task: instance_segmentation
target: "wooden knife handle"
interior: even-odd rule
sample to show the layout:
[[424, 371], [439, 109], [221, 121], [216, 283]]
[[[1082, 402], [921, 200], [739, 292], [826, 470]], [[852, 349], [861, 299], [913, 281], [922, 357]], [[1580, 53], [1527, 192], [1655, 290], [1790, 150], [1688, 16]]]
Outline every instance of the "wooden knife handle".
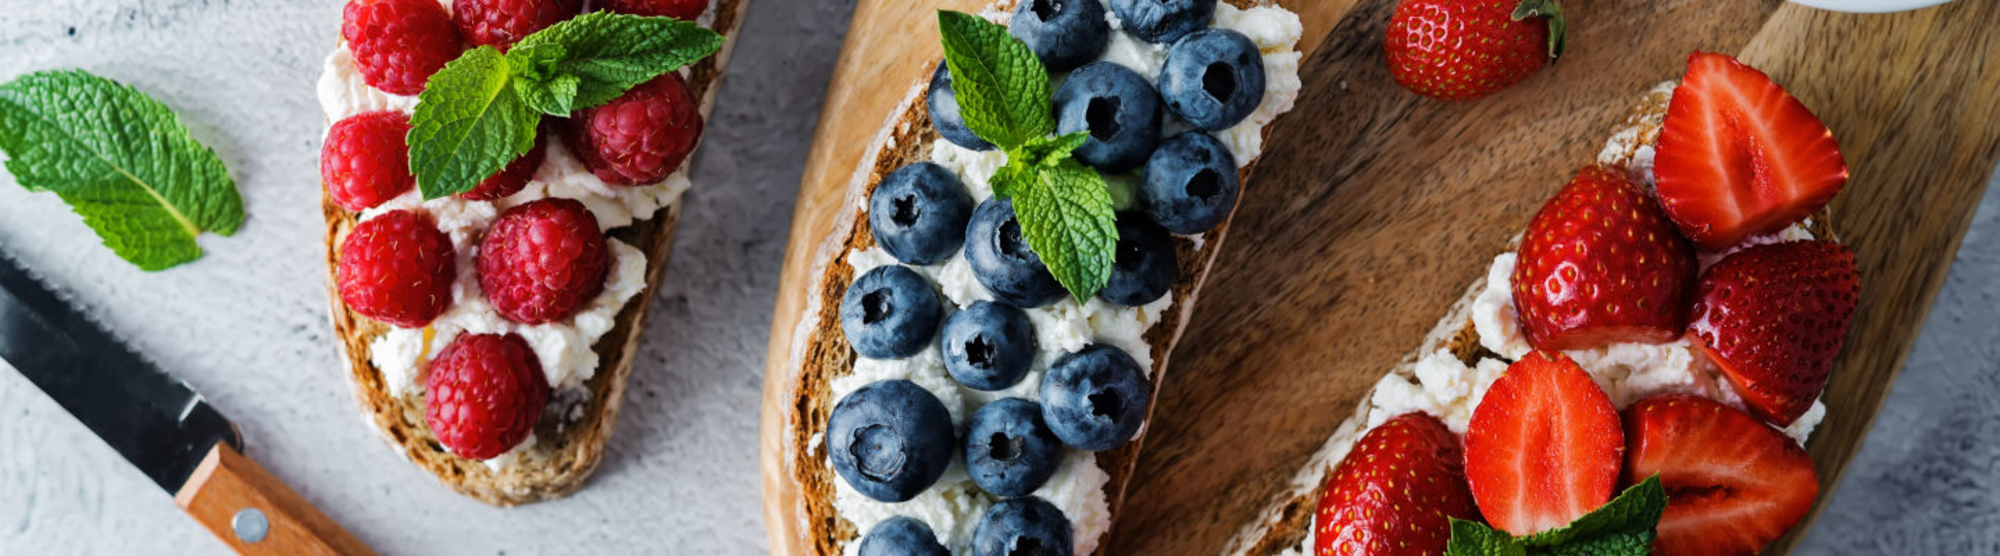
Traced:
[[240, 555], [312, 555], [367, 556], [375, 553], [263, 468], [225, 443], [217, 442], [175, 496], [176, 504]]

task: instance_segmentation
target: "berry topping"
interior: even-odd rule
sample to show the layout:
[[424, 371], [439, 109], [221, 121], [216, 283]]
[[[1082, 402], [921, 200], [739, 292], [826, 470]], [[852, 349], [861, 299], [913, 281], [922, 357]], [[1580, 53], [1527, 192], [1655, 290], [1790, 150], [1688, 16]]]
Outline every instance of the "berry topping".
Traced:
[[1535, 351], [1510, 366], [1494, 383], [1475, 410], [1465, 438], [1465, 473], [1478, 508], [1492, 526], [1519, 537], [1562, 527], [1611, 500], [1623, 457], [1624, 441], [1617, 414], [1606, 394], [1569, 357], [1558, 352]]
[[453, 20], [463, 39], [475, 46], [494, 46], [503, 53], [514, 43], [537, 31], [577, 15], [582, 4], [582, 0], [453, 0]]
[[861, 539], [857, 551], [859, 556], [950, 556], [949, 551], [940, 544], [933, 530], [922, 522], [909, 517], [898, 516], [880, 522]]
[[1423, 413], [1408, 413], [1390, 419], [1363, 435], [1325, 483], [1314, 522], [1315, 543], [1313, 554], [1320, 556], [1426, 556], [1444, 553], [1450, 534], [1450, 517], [1476, 521], [1479, 516], [1461, 466], [1464, 460], [1459, 438], [1434, 417]]
[[1418, 94], [1442, 100], [1467, 101], [1488, 96], [1526, 79], [1561, 51], [1563, 22], [1554, 0], [1403, 0], [1397, 5], [1385, 33], [1384, 50], [1391, 76], [1401, 86]]
[[1070, 556], [1074, 550], [1072, 526], [1062, 511], [1037, 496], [1002, 501], [989, 508], [976, 525], [973, 541], [973, 552], [978, 556]]
[[976, 279], [1000, 301], [1022, 308], [1033, 308], [1049, 305], [1063, 298], [1066, 293], [1024, 238], [1010, 199], [994, 198], [981, 203], [976, 209], [965, 231], [964, 256]]
[[459, 334], [430, 365], [425, 377], [426, 393], [424, 419], [441, 444], [455, 454], [470, 459], [489, 459], [504, 453], [525, 440], [542, 413], [550, 394], [550, 388], [535, 354], [523, 339], [516, 335], [469, 334]]
[[1143, 182], [1138, 193], [1138, 202], [1149, 217], [1167, 230], [1181, 234], [1196, 234], [1208, 231], [1226, 219], [1235, 207], [1239, 191], [1239, 177], [1233, 156], [1221, 142], [1205, 133], [1187, 132], [1168, 139], [1160, 144], [1149, 159], [1143, 171]]
[[451, 288], [456, 269], [454, 249], [448, 237], [437, 229], [429, 215], [398, 209], [358, 223], [342, 243], [336, 270], [336, 281], [342, 303], [352, 310], [375, 320], [405, 328], [423, 327], [449, 307], [453, 300]]
[[524, 189], [539, 169], [545, 159], [545, 135], [538, 135], [531, 149], [496, 173], [481, 182], [473, 189], [460, 194], [463, 199], [479, 201], [489, 201], [513, 195]]
[[931, 343], [943, 318], [943, 305], [930, 283], [914, 271], [904, 266], [890, 265], [878, 267], [862, 275], [851, 284], [843, 296], [840, 306], [842, 328], [849, 343], [860, 356], [874, 359], [891, 359], [913, 355]]
[[1690, 329], [1705, 351], [1735, 386], [1752, 412], [1771, 422], [1786, 426], [1806, 411], [1825, 386], [1852, 319], [1858, 296], [1858, 272], [1854, 255], [1838, 242], [1797, 241], [1750, 247], [1730, 255], [1704, 273], [1697, 287]]
[[1216, 8], [1217, 0], [1108, 0], [1109, 7], [1119, 20], [1122, 29], [1145, 41], [1160, 44], [1170, 44], [1188, 34], [1209, 25]]
[[1124, 213], [1117, 216], [1118, 239], [1112, 273], [1107, 283], [1098, 293], [1098, 297], [1114, 304], [1126, 306], [1140, 306], [1154, 301], [1165, 295], [1171, 288], [1178, 272], [1177, 254], [1167, 231], [1138, 213]]
[[960, 112], [952, 86], [952, 82], [947, 63], [939, 61], [928, 86], [926, 103], [933, 126], [944, 139], [960, 147], [976, 151], [985, 151], [993, 149], [994, 145], [980, 138], [969, 128]]
[[1005, 498], [1026, 496], [1042, 486], [1055, 472], [1063, 451], [1063, 444], [1045, 423], [1040, 405], [1020, 398], [1005, 398], [982, 406], [971, 417], [964, 440], [963, 459], [967, 472], [978, 486], [988, 493]]
[[925, 265], [943, 262], [960, 249], [974, 205], [972, 198], [955, 174], [936, 163], [920, 162], [902, 167], [888, 174], [871, 194], [868, 209], [868, 222], [877, 242], [899, 261], [909, 264]]
[[885, 502], [906, 502], [931, 486], [946, 470], [955, 450], [954, 431], [947, 409], [932, 393], [907, 380], [887, 380], [868, 384], [852, 392], [838, 402], [829, 415], [825, 439], [835, 471], [855, 490], [872, 499]]
[[1196, 129], [1213, 131], [1231, 127], [1253, 113], [1261, 103], [1266, 85], [1263, 63], [1256, 45], [1241, 33], [1226, 29], [1204, 29], [1188, 35], [1170, 48], [1159, 78], [1158, 91], [1170, 111]]
[[1134, 436], [1144, 423], [1151, 401], [1152, 387], [1138, 363], [1124, 351], [1110, 345], [1092, 344], [1079, 351], [1063, 355], [1052, 364], [1039, 389], [1045, 421], [1064, 443], [1082, 450], [1103, 451], [1118, 447]]
[[377, 206], [412, 189], [416, 183], [408, 169], [405, 137], [410, 128], [407, 116], [398, 112], [380, 111], [360, 114], [336, 122], [329, 130], [323, 143], [320, 161], [321, 176], [330, 197], [341, 207], [358, 212]]
[[1690, 55], [1685, 80], [1673, 93], [1657, 144], [1656, 183], [1664, 208], [1687, 236], [1707, 250], [1718, 251], [1734, 245], [1747, 237], [1779, 231], [1821, 209], [1844, 186], [1849, 173], [1834, 136], [1807, 107], [1763, 73], [1724, 54], [1697, 52]]
[[497, 312], [512, 322], [534, 324], [565, 320], [602, 291], [610, 264], [610, 252], [593, 214], [581, 203], [572, 199], [546, 198], [514, 207], [501, 214], [483, 238], [476, 260], [480, 285]]
[[388, 93], [408, 96], [420, 93], [430, 75], [461, 54], [460, 40], [451, 18], [436, 0], [351, 0], [345, 8], [343, 14], [342, 36], [353, 54], [354, 62], [366, 83]]
[[1785, 533], [1810, 511], [1818, 490], [1818, 477], [1807, 454], [1792, 440], [1749, 415], [1705, 398], [1683, 394], [1671, 394], [1640, 401], [1625, 411], [1623, 420], [1628, 442], [1622, 483], [1631, 485], [1657, 473], [1667, 495], [1667, 505], [1657, 525], [1657, 537], [1652, 553], [1657, 556], [1751, 556]]
[[1162, 110], [1160, 99], [1152, 84], [1134, 71], [1112, 62], [1094, 62], [1072, 71], [1053, 95], [1057, 135], [1084, 131], [1089, 133], [1084, 143], [1071, 152], [1078, 161], [1104, 172], [1115, 173], [1132, 169], [1145, 162], [1159, 141]]
[[1095, 0], [1024, 0], [1017, 5], [1009, 29], [1011, 34], [1022, 41], [1037, 57], [1049, 72], [1069, 71], [1095, 59], [1102, 53], [1109, 39], [1109, 28], [1103, 5]]
[[1512, 276], [1513, 296], [1527, 340], [1538, 350], [1585, 349], [1619, 342], [1664, 343], [1682, 336], [1686, 320], [1686, 291], [1694, 280], [1697, 264], [1691, 246], [1682, 239], [1651, 197], [1621, 171], [1592, 166], [1581, 169], [1563, 189], [1540, 209], [1526, 229], [1519, 251], [1519, 261]]
[[569, 119], [565, 137], [567, 143], [596, 176], [608, 183], [620, 185], [650, 184], [663, 180], [680, 166], [695, 146], [702, 132], [703, 124], [696, 100], [678, 73], [670, 72], [645, 83], [633, 87], [617, 98], [601, 106], [579, 110]]
[[1017, 384], [1029, 371], [1038, 350], [1038, 341], [1026, 312], [1010, 305], [986, 301], [978, 301], [952, 314], [944, 322], [942, 346], [945, 368], [957, 382], [969, 388], [985, 391], [1000, 390]]
[[648, 16], [664, 16], [689, 21], [695, 20], [707, 10], [710, 0], [606, 0], [598, 5], [611, 12]]

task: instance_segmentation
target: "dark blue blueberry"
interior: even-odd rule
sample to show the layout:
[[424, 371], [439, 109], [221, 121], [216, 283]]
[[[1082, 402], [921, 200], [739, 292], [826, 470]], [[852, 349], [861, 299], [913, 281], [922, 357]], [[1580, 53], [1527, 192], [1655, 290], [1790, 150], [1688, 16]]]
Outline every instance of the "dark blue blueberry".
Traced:
[[1062, 356], [1051, 366], [1040, 387], [1044, 419], [1057, 436], [1070, 446], [1089, 451], [1102, 451], [1115, 448], [1132, 438], [1144, 422], [1151, 399], [1152, 386], [1146, 379], [1137, 362], [1122, 350], [1108, 345], [1093, 344], [1080, 351]]
[[939, 543], [932, 529], [920, 521], [909, 517], [898, 516], [879, 523], [862, 538], [858, 550], [859, 556], [949, 556], [948, 550]]
[[1016, 384], [1028, 372], [1039, 347], [1032, 325], [1024, 311], [1010, 305], [985, 301], [979, 301], [947, 317], [944, 324], [941, 341], [945, 367], [957, 382], [969, 388], [986, 391], [999, 390]]
[[887, 175], [871, 194], [867, 218], [877, 242], [899, 261], [909, 264], [926, 265], [945, 261], [962, 245], [963, 231], [973, 209], [972, 198], [955, 174], [935, 163], [921, 162], [904, 166]]
[[1124, 213], [1117, 216], [1118, 239], [1114, 254], [1115, 261], [1109, 281], [1098, 293], [1099, 297], [1113, 304], [1128, 306], [1140, 306], [1158, 299], [1169, 291], [1177, 276], [1177, 255], [1169, 232], [1152, 222], [1146, 215], [1137, 213]]
[[1010, 498], [1028, 495], [1044, 484], [1055, 472], [1063, 451], [1063, 444], [1045, 423], [1040, 405], [1020, 398], [1007, 398], [983, 405], [971, 418], [963, 444], [963, 460], [968, 474], [982, 490], [999, 497]]
[[1097, 58], [1105, 48], [1109, 37], [1109, 26], [1102, 6], [1098, 0], [1022, 0], [1017, 7], [1009, 27], [1011, 34], [1027, 45], [1037, 56], [1050, 73], [1068, 71]]
[[995, 198], [983, 203], [976, 209], [966, 229], [964, 255], [975, 276], [998, 300], [1021, 308], [1035, 308], [1053, 303], [1065, 296], [1065, 291], [1030, 247], [1023, 236], [1010, 200]]
[[1236, 163], [1228, 149], [1219, 141], [1202, 132], [1187, 132], [1163, 141], [1146, 163], [1138, 203], [1153, 220], [1171, 232], [1182, 234], [1195, 234], [1209, 230], [1229, 216], [1237, 201], [1239, 189]]
[[875, 268], [854, 281], [843, 297], [840, 310], [843, 330], [850, 344], [861, 356], [876, 359], [889, 359], [909, 356], [919, 352], [933, 338], [943, 317], [943, 309], [937, 293], [925, 278], [907, 267], [890, 265]]
[[1144, 41], [1163, 44], [1172, 42], [1187, 34], [1208, 26], [1216, 8], [1217, 0], [1109, 0], [1110, 9], [1120, 20], [1123, 29]]
[[952, 80], [946, 62], [939, 61], [928, 87], [927, 104], [932, 125], [945, 139], [958, 146], [976, 151], [984, 151], [993, 149], [994, 145], [978, 137], [966, 124], [961, 114], [951, 86]]
[[885, 380], [863, 386], [840, 400], [829, 416], [825, 439], [834, 469], [855, 490], [875, 500], [887, 502], [908, 501], [934, 484], [951, 463], [954, 446], [954, 430], [947, 409], [932, 393], [907, 380]]
[[1264, 69], [1257, 46], [1241, 33], [1226, 29], [1205, 29], [1188, 35], [1177, 42], [1170, 49], [1159, 78], [1159, 91], [1169, 110], [1195, 128], [1205, 130], [1220, 130], [1234, 125], [1250, 115], [1261, 104], [1266, 84]]
[[976, 526], [973, 542], [975, 556], [1070, 556], [1074, 551], [1072, 525], [1060, 510], [1040, 498], [1028, 497], [1002, 501], [989, 508]]
[[1053, 98], [1058, 135], [1088, 130], [1089, 138], [1072, 153], [1080, 161], [1101, 171], [1114, 173], [1128, 171], [1144, 162], [1159, 141], [1161, 116], [1160, 98], [1153, 86], [1137, 73], [1123, 66], [1109, 62], [1095, 62], [1074, 70], [1056, 91]]

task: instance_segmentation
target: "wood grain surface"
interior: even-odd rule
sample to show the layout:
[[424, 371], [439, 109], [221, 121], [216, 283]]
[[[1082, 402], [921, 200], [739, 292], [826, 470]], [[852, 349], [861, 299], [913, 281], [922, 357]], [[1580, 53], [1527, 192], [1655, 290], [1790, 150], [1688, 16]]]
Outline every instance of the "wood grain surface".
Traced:
[[[1689, 50], [1733, 52], [1783, 83], [1821, 116], [1839, 139], [1854, 176], [1834, 205], [1835, 230], [1859, 255], [1864, 284], [1859, 314], [1825, 398], [1831, 413], [1808, 446], [1821, 473], [1824, 503], [1859, 443], [1918, 333], [2000, 148], [2000, 2], [1964, 0], [1943, 7], [1886, 16], [1835, 14], [1769, 0], [1566, 1], [1571, 33], [1567, 57], [1517, 87], [1476, 103], [1446, 103], [1421, 99], [1394, 86], [1381, 62], [1380, 36], [1395, 0], [1278, 0], [1306, 21], [1304, 91], [1295, 110], [1275, 124], [1264, 159], [1240, 206], [1229, 248], [1221, 255], [1178, 350], [1131, 489], [1110, 542], [1113, 554], [1212, 554], [1290, 478], [1376, 380], [1411, 349], [1576, 167], [1588, 164], [1640, 91], [1681, 74]], [[861, 0], [828, 93], [795, 211], [768, 357], [781, 361], [804, 304], [814, 248], [832, 228], [855, 166], [922, 64], [940, 54], [930, 35], [934, 8], [976, 9], [981, 0]], [[1784, 552], [1803, 527], [1771, 551]]]
[[[175, 497], [175, 503], [239, 555], [253, 556], [374, 556], [374, 552], [264, 468], [225, 443], [216, 443]], [[246, 541], [236, 534], [233, 524], [238, 512], [252, 508], [261, 511], [268, 523], [265, 535]]]

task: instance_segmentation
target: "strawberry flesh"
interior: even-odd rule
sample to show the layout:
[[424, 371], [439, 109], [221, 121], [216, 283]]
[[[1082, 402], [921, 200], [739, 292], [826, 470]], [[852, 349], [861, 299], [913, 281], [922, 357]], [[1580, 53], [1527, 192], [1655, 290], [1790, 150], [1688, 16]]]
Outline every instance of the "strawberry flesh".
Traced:
[[1669, 394], [1640, 401], [1624, 412], [1624, 428], [1629, 442], [1621, 484], [1630, 485], [1658, 473], [1669, 500], [1657, 528], [1658, 536], [1652, 553], [1657, 556], [1751, 556], [1799, 522], [1811, 508], [1818, 489], [1818, 477], [1807, 454], [1794, 441], [1750, 415], [1705, 398], [1684, 394]]
[[1444, 553], [1450, 534], [1449, 518], [1476, 520], [1478, 515], [1463, 472], [1461, 441], [1436, 418], [1424, 413], [1407, 413], [1393, 418], [1364, 434], [1325, 483], [1315, 518], [1315, 554], [1350, 556], [1418, 556]]
[[1465, 440], [1465, 472], [1477, 506], [1492, 526], [1519, 537], [1561, 527], [1610, 501], [1617, 482], [1625, 444], [1618, 416], [1607, 395], [1568, 357], [1558, 352], [1535, 351], [1515, 363], [1494, 383], [1475, 411]]
[[1806, 411], [1825, 386], [1852, 319], [1858, 296], [1858, 271], [1853, 253], [1839, 243], [1819, 241], [1795, 241], [1755, 246], [1731, 254], [1705, 272], [1698, 284], [1689, 333], [1697, 337], [1704, 351], [1724, 372], [1754, 414], [1771, 422], [1786, 426]]
[[1686, 293], [1695, 276], [1697, 264], [1692, 248], [1677, 232], [1653, 198], [1621, 170], [1593, 166], [1580, 169], [1574, 178], [1536, 214], [1524, 234], [1512, 280], [1514, 298], [1524, 333], [1533, 347], [1546, 350], [1584, 349], [1620, 342], [1661, 344], [1682, 337], [1686, 321]]

